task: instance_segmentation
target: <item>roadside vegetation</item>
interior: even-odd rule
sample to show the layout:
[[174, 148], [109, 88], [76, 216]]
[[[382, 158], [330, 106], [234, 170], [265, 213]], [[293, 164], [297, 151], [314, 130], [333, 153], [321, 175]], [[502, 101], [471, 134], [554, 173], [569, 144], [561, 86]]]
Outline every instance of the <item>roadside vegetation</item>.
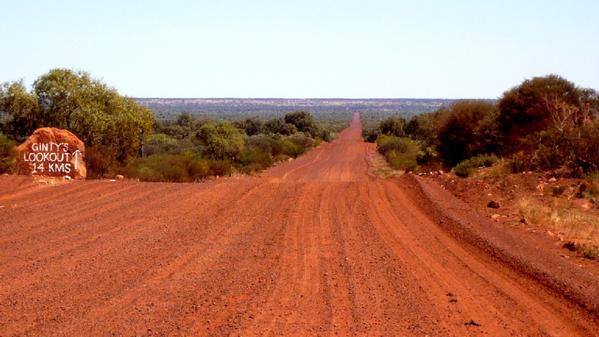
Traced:
[[380, 138], [385, 142], [408, 138], [415, 142], [420, 153], [418, 161], [420, 165], [443, 167], [447, 169], [458, 168], [461, 176], [468, 176], [476, 165], [487, 166], [500, 159], [507, 161], [513, 173], [531, 170], [553, 171], [557, 175], [579, 177], [599, 172], [599, 93], [592, 89], [581, 88], [557, 75], [529, 79], [504, 93], [498, 101], [464, 100], [430, 113], [419, 115], [408, 120], [401, 117], [387, 118], [375, 126], [364, 130], [364, 139], [381, 144]]
[[332, 119], [317, 120], [310, 113], [301, 111], [291, 112], [283, 116], [268, 119], [252, 118], [222, 120], [196, 117], [188, 113], [181, 113], [174, 119], [157, 120], [149, 109], [136, 103], [133, 99], [120, 95], [116, 90], [93, 78], [88, 73], [62, 69], [54, 69], [41, 76], [35, 81], [31, 90], [27, 90], [23, 82], [10, 82], [0, 85], [0, 174], [13, 172], [15, 161], [15, 146], [23, 141], [39, 127], [54, 127], [68, 129], [85, 142], [88, 178], [114, 177], [118, 173], [145, 181], [191, 182], [214, 176], [231, 175], [235, 173], [252, 173], [267, 168], [277, 162], [297, 157], [323, 141], [331, 141], [347, 123]]
[[[480, 178], [501, 179], [494, 185], [503, 186], [507, 175], [525, 173], [532, 178], [540, 180], [536, 182], [542, 188], [549, 178], [538, 178], [544, 177], [572, 179], [587, 187], [583, 191], [566, 195], [560, 192], [567, 186], [555, 186], [549, 195], [550, 201], [540, 197], [518, 196], [514, 205], [524, 222], [545, 227], [571, 240], [572, 248], [588, 258], [596, 258], [599, 254], [599, 214], [592, 209], [598, 209], [599, 187], [599, 93], [593, 89], [581, 88], [556, 74], [530, 79], [507, 91], [497, 101], [481, 100], [464, 100], [428, 113], [406, 119], [399, 117], [386, 118], [377, 125], [364, 130], [365, 140], [377, 143], [379, 152], [384, 155], [391, 166], [397, 169], [415, 172], [441, 172], [452, 171], [457, 176], [463, 178], [475, 175]], [[577, 209], [571, 205], [587, 202], [585, 210]], [[409, 151], [405, 150], [407, 144], [411, 144]]]

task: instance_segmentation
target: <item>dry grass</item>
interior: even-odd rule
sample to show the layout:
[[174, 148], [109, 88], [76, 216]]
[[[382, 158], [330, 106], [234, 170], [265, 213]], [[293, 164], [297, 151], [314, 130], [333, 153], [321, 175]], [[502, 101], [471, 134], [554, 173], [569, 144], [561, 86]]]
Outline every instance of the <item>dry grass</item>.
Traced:
[[501, 159], [490, 167], [486, 168], [481, 168], [472, 176], [480, 178], [493, 178], [504, 177], [512, 173], [510, 170], [507, 160]]
[[531, 224], [543, 227], [548, 229], [563, 240], [574, 243], [573, 247], [586, 258], [596, 259], [599, 255], [599, 213], [592, 211], [585, 211], [577, 209], [571, 207], [569, 200], [557, 198], [553, 199], [550, 205], [546, 205], [538, 201], [531, 198], [522, 198], [517, 202], [518, 212], [524, 218]]

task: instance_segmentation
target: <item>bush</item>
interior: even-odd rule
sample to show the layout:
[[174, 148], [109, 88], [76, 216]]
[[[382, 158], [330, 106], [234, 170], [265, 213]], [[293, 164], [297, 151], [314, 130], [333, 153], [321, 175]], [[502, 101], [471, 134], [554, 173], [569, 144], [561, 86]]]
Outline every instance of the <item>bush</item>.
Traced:
[[380, 130], [377, 128], [364, 128], [362, 132], [362, 136], [366, 142], [372, 143], [376, 142], [377, 139], [380, 134]]
[[496, 106], [492, 103], [484, 101], [461, 101], [448, 108], [442, 109], [439, 113], [439, 121], [436, 130], [439, 143], [437, 149], [442, 160], [449, 166], [453, 166], [466, 159], [480, 154], [489, 153], [495, 153], [499, 144], [496, 129], [494, 126], [494, 120], [497, 114]]
[[455, 174], [461, 177], [467, 177], [471, 174], [474, 169], [481, 167], [489, 167], [498, 161], [498, 157], [493, 155], [480, 155], [463, 161], [461, 162], [453, 168]]
[[232, 171], [232, 166], [230, 161], [228, 160], [211, 160], [209, 163], [209, 175], [214, 176], [230, 176]]
[[413, 171], [418, 167], [418, 158], [421, 153], [419, 145], [408, 138], [404, 138], [393, 136], [380, 135], [377, 141], [377, 149], [379, 153], [383, 154], [389, 163], [393, 168], [398, 170]]
[[298, 111], [294, 112], [288, 113], [284, 116], [285, 123], [290, 124], [295, 126], [298, 131], [308, 135], [313, 138], [319, 137], [320, 133], [320, 129], [316, 124], [313, 117], [310, 113], [302, 111]]
[[270, 133], [283, 135], [286, 136], [292, 135], [298, 131], [297, 127], [295, 125], [288, 123], [282, 118], [276, 118], [278, 119], [273, 119], [266, 122], [264, 126], [265, 130]]
[[4, 134], [0, 133], [0, 173], [9, 173], [13, 172], [16, 161], [16, 151], [15, 142], [11, 140]]
[[115, 163], [111, 159], [114, 155], [111, 148], [101, 145], [96, 145], [87, 147], [85, 153], [85, 157], [86, 165], [88, 173], [88, 177], [93, 178], [98, 178], [103, 177], [112, 173], [115, 169]]
[[503, 152], [513, 152], [522, 148], [523, 135], [528, 135], [554, 127], [556, 114], [563, 108], [574, 109], [581, 113], [581, 98], [585, 95], [574, 84], [557, 75], [550, 75], [545, 77], [537, 77], [523, 82], [519, 85], [504, 93], [499, 103], [499, 114], [497, 120], [498, 126], [505, 138], [506, 147]]
[[217, 160], [228, 160], [232, 161], [237, 160], [245, 144], [245, 139], [243, 133], [228, 122], [222, 122], [218, 123], [212, 122], [208, 122], [201, 126], [196, 136], [197, 140], [201, 142], [203, 149], [203, 154], [205, 157]]
[[139, 179], [143, 181], [166, 182], [187, 182], [196, 181], [207, 176], [209, 172], [209, 166], [208, 161], [201, 159], [190, 153], [184, 154], [156, 154], [146, 157], [134, 160], [128, 167], [128, 176]]
[[173, 137], [163, 133], [156, 133], [151, 136], [148, 140], [145, 145], [145, 155], [151, 155], [159, 153], [177, 153], [181, 151], [181, 145], [179, 140]]
[[391, 117], [384, 120], [380, 123], [379, 128], [380, 132], [384, 135], [389, 135], [399, 137], [405, 137], [406, 135], [405, 129], [406, 125], [406, 119], [399, 117]]
[[266, 151], [263, 149], [256, 147], [252, 146], [250, 147], [246, 147], [241, 153], [239, 161], [242, 166], [244, 171], [249, 172], [261, 170], [269, 167], [273, 162], [273, 157], [270, 151]]

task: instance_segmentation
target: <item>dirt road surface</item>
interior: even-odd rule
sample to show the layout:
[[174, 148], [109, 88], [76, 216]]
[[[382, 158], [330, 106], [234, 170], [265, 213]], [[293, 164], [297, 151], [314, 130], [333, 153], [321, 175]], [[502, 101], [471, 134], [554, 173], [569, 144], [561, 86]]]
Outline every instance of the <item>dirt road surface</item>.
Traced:
[[471, 336], [598, 336], [597, 322], [599, 295], [597, 274], [561, 257], [544, 242], [515, 236], [495, 227], [433, 182], [418, 177], [380, 178], [369, 173], [369, 160], [375, 150], [372, 144], [362, 143], [359, 116], [355, 115], [350, 127], [341, 133], [335, 142], [321, 146], [297, 160], [270, 169], [258, 177], [225, 178], [199, 184], [175, 184], [96, 181], [72, 182], [54, 185], [39, 184], [28, 177], [0, 176], [0, 336]]

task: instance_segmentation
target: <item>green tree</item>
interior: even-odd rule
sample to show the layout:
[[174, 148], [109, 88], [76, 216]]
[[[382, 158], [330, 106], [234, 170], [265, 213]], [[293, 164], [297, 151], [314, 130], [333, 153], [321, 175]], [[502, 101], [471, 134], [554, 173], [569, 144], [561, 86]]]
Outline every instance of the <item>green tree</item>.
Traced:
[[318, 137], [320, 134], [320, 130], [315, 122], [313, 117], [310, 113], [302, 111], [297, 111], [295, 112], [287, 113], [284, 117], [284, 122], [293, 125], [297, 128], [298, 132], [299, 131], [309, 135], [314, 138]]
[[15, 158], [16, 152], [15, 145], [14, 141], [10, 140], [5, 134], [0, 133], [0, 173], [7, 173], [12, 171], [14, 167], [15, 163]]
[[33, 132], [36, 128], [40, 126], [40, 111], [37, 98], [27, 91], [22, 81], [5, 83], [0, 86], [0, 117], [2, 117], [2, 131], [12, 138], [21, 141]]
[[497, 132], [494, 126], [495, 120], [497, 114], [496, 105], [490, 102], [474, 100], [475, 101], [461, 101], [448, 108], [443, 108], [438, 112], [439, 120], [436, 131], [438, 142], [437, 149], [441, 157], [446, 164], [453, 166], [466, 159], [479, 154], [490, 153], [495, 152], [498, 145]]
[[207, 122], [198, 130], [197, 137], [203, 145], [203, 155], [209, 158], [219, 160], [229, 160], [234, 161], [238, 159], [241, 152], [244, 147], [245, 143], [244, 135], [240, 131], [231, 124], [227, 122]]
[[257, 135], [263, 132], [264, 128], [264, 127], [263, 123], [259, 120], [254, 118], [249, 118], [244, 120], [236, 122], [235, 125], [238, 128], [242, 130], [247, 134], [245, 135], [252, 136]]
[[379, 128], [382, 134], [387, 135], [391, 135], [399, 137], [404, 137], [406, 134], [405, 130], [406, 124], [406, 119], [399, 117], [391, 117], [384, 120], [380, 123]]
[[265, 123], [265, 127], [266, 131], [276, 134], [279, 134], [287, 136], [294, 134], [298, 131], [297, 127], [293, 124], [284, 122], [286, 121], [282, 118], [278, 118], [269, 120]]
[[42, 125], [69, 129], [84, 141], [86, 145], [102, 151], [97, 156], [107, 156], [118, 164], [125, 164], [131, 158], [137, 156], [143, 141], [151, 134], [154, 123], [153, 113], [147, 108], [139, 105], [133, 99], [121, 96], [118, 92], [97, 80], [92, 79], [88, 73], [82, 72], [77, 72], [67, 69], [53, 69], [39, 78], [34, 82], [33, 91], [38, 100], [40, 109], [39, 120]]
[[499, 115], [497, 119], [498, 126], [505, 137], [505, 142], [507, 146], [507, 152], [512, 152], [518, 150], [525, 136], [551, 128], [563, 128], [567, 126], [580, 126], [588, 116], [596, 113], [599, 102], [596, 92], [577, 88], [573, 83], [557, 75], [551, 75], [543, 77], [536, 77], [526, 81], [504, 93], [499, 103]]

